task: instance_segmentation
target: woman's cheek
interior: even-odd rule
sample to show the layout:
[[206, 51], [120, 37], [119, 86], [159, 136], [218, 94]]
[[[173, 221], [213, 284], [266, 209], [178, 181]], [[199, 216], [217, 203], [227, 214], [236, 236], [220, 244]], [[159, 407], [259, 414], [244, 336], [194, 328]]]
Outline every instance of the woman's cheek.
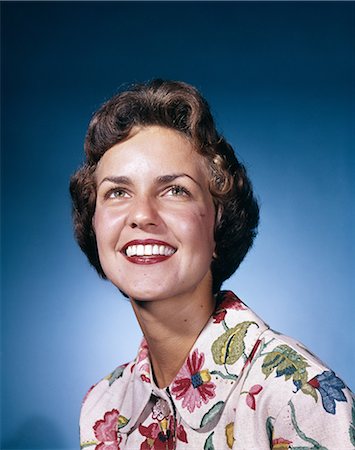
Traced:
[[203, 236], [204, 239], [209, 239], [214, 237], [214, 213], [212, 213], [205, 208], [191, 208], [191, 210], [186, 212], [183, 216], [179, 216], [179, 222], [176, 221], [176, 216], [174, 217], [175, 223], [177, 222], [181, 232], [184, 237], [190, 236], [191, 238], [200, 240]]
[[102, 242], [109, 241], [109, 242], [114, 241], [118, 239], [121, 232], [122, 226], [122, 215], [117, 210], [111, 209], [105, 209], [107, 210], [95, 212], [95, 228], [96, 236], [97, 240]]

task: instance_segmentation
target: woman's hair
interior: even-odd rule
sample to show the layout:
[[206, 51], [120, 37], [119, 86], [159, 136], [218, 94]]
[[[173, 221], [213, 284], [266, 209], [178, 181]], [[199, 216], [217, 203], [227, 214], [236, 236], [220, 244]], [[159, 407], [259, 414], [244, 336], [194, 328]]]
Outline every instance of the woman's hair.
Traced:
[[95, 234], [92, 224], [92, 219], [95, 211], [96, 193], [95, 170], [100, 159], [106, 151], [116, 144], [129, 138], [133, 127], [159, 126], [175, 130], [186, 136], [199, 154], [206, 158], [210, 172], [209, 188], [216, 207], [215, 241], [216, 245], [215, 254], [211, 266], [214, 294], [219, 290], [223, 282], [235, 272], [253, 243], [259, 220], [259, 210], [257, 202], [253, 195], [252, 185], [246, 173], [245, 167], [238, 161], [231, 146], [217, 131], [207, 102], [195, 88], [183, 82], [171, 81], [157, 79], [145, 84], [137, 84], [113, 97], [101, 106], [91, 119], [85, 139], [85, 146], [86, 159], [83, 165], [72, 177], [70, 183], [70, 191], [73, 203], [73, 217], [75, 236], [79, 245], [101, 277], [106, 278], [105, 274], [100, 263]]

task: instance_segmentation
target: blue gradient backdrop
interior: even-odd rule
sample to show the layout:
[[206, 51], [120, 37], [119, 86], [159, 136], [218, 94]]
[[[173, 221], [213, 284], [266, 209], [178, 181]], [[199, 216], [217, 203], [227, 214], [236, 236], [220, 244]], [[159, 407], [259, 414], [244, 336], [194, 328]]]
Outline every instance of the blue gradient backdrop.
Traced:
[[262, 207], [260, 231], [254, 247], [236, 275], [224, 285], [233, 289], [274, 328], [302, 340], [355, 389], [354, 308], [354, 2], [258, 3], [24, 3], [2, 2], [2, 426], [2, 449], [78, 449], [78, 418], [81, 400], [91, 384], [134, 355], [141, 335], [128, 304], [110, 284], [99, 280], [75, 244], [71, 228], [68, 180], [82, 160], [82, 141], [91, 113], [124, 83], [160, 77], [184, 80], [197, 86], [209, 100], [219, 126], [248, 168]]

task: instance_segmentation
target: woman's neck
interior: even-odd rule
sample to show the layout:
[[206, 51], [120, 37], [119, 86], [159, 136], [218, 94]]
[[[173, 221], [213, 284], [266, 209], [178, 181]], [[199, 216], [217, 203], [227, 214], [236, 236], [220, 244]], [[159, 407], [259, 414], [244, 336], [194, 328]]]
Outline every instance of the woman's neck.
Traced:
[[168, 299], [149, 301], [139, 301], [131, 299], [132, 305], [138, 321], [142, 329], [149, 348], [149, 352], [156, 383], [161, 388], [170, 385], [183, 364], [198, 336], [206, 324], [214, 310], [215, 305], [215, 301], [211, 291], [207, 293], [197, 293]]

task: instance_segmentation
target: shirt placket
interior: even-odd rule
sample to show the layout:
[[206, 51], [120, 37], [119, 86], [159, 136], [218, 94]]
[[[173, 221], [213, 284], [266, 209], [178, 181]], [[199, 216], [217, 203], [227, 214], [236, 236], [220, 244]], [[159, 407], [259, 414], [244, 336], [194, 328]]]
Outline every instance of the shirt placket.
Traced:
[[165, 389], [153, 389], [153, 394], [155, 397], [155, 402], [152, 409], [153, 418], [158, 421], [160, 425], [164, 430], [165, 426], [167, 435], [169, 430], [173, 444], [173, 449], [176, 450], [177, 440], [177, 426], [178, 420], [176, 407], [172, 398], [169, 387]]

